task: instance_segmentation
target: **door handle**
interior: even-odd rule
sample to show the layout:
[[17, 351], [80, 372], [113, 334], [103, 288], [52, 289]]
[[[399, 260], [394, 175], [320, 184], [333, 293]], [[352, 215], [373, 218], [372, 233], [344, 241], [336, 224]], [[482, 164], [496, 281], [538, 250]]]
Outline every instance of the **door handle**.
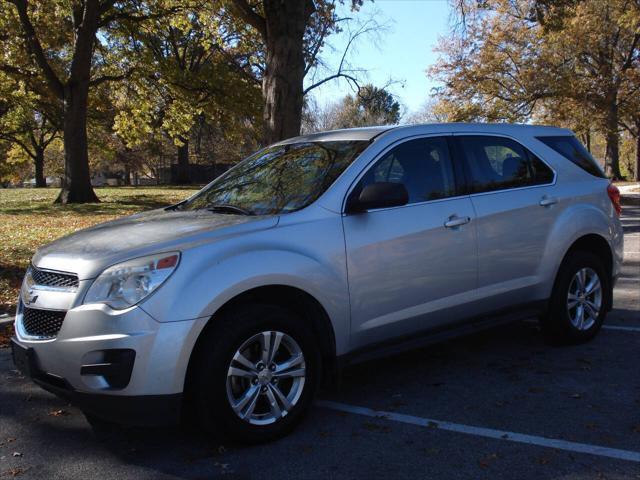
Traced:
[[558, 203], [558, 199], [554, 197], [549, 197], [545, 196], [540, 200], [539, 204], [540, 206], [547, 207]]
[[447, 228], [454, 228], [469, 223], [471, 220], [471, 218], [467, 216], [468, 217], [459, 217], [454, 215], [449, 217], [449, 219], [443, 224]]

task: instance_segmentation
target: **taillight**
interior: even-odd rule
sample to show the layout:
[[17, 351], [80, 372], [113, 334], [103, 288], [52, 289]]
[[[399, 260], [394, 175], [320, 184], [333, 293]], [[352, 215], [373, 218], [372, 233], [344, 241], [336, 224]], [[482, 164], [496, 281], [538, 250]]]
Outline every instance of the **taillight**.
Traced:
[[621, 202], [621, 197], [619, 189], [615, 185], [609, 184], [607, 188], [607, 193], [618, 216], [620, 216], [622, 211]]

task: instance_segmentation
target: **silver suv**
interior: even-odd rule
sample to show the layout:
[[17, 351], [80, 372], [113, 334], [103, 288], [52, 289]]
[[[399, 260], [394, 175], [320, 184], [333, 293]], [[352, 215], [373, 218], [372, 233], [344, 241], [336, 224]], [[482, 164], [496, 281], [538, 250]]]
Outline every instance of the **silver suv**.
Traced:
[[556, 343], [584, 342], [596, 335], [612, 305], [612, 289], [621, 267], [623, 247], [619, 194], [571, 131], [548, 127], [505, 125], [443, 124], [342, 130], [293, 138], [260, 150], [180, 204], [116, 220], [65, 237], [37, 250], [23, 282], [15, 325], [14, 360], [18, 367], [44, 388], [76, 403], [92, 418], [135, 424], [173, 423], [188, 416], [204, 429], [221, 431], [245, 441], [259, 442], [274, 438], [290, 430], [309, 408], [322, 379], [334, 378], [346, 364], [507, 321], [538, 317], [545, 337]]

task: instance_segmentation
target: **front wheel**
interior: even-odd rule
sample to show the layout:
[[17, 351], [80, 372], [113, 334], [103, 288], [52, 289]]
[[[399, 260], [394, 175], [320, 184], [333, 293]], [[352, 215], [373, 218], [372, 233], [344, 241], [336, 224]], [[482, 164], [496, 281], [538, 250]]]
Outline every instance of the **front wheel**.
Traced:
[[286, 434], [303, 416], [311, 405], [318, 383], [320, 363], [320, 355], [309, 329], [305, 328], [304, 321], [291, 311], [276, 306], [264, 305], [239, 307], [220, 318], [211, 320], [217, 323], [208, 333], [200, 350], [200, 357], [196, 366], [195, 399], [198, 419], [205, 428], [211, 431], [221, 430], [238, 440], [251, 443], [268, 441]]
[[541, 321], [542, 330], [546, 339], [552, 343], [567, 344], [585, 342], [594, 337], [600, 329], [606, 315], [606, 300], [609, 290], [609, 279], [602, 261], [594, 254], [584, 251], [576, 251], [569, 254], [563, 262], [554, 285], [548, 313]]

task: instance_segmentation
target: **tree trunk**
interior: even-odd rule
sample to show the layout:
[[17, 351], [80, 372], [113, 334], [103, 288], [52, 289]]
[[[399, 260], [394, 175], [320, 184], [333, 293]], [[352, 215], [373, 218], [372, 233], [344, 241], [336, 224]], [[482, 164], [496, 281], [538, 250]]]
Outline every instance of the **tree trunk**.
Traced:
[[607, 110], [604, 128], [605, 132], [606, 149], [605, 154], [605, 171], [606, 175], [615, 180], [621, 179], [621, 175], [619, 165], [619, 134], [618, 130], [619, 126], [617, 96], [617, 90], [607, 95], [607, 99], [606, 106]]
[[634, 179], [636, 181], [640, 181], [640, 116], [635, 118], [636, 136], [636, 156], [635, 160]]
[[42, 188], [46, 187], [46, 180], [44, 174], [44, 148], [40, 148], [36, 148], [34, 160], [35, 166], [35, 186], [38, 188]]
[[126, 162], [124, 166], [125, 170], [124, 179], [124, 183], [126, 186], [130, 186], [131, 184], [131, 169], [129, 164], [127, 163]]
[[65, 174], [62, 189], [56, 201], [58, 203], [95, 203], [99, 201], [92, 187], [90, 177], [88, 154], [87, 123], [88, 81], [81, 84], [76, 84], [73, 88], [69, 87], [65, 88], [65, 107], [63, 127], [64, 138]]
[[175, 180], [177, 184], [190, 184], [189, 165], [189, 140], [181, 137], [182, 145], [178, 147], [177, 175]]
[[636, 156], [635, 161], [634, 176], [634, 180], [636, 181], [640, 181], [640, 133], [636, 138]]
[[63, 138], [65, 161], [65, 174], [62, 189], [56, 201], [58, 203], [95, 203], [99, 201], [91, 185], [88, 155], [87, 124], [87, 118], [89, 87], [94, 46], [100, 12], [100, 3], [96, 0], [86, 0], [82, 11], [77, 11], [78, 17], [74, 18], [75, 38], [73, 57], [69, 71], [68, 80], [63, 87], [62, 93], [64, 110], [63, 115]]
[[313, 3], [306, 0], [264, 0], [266, 31], [266, 67], [263, 79], [263, 94], [265, 102], [264, 118], [265, 130], [265, 143], [270, 144], [300, 134], [303, 103], [303, 86], [305, 66], [303, 47], [303, 37], [308, 20], [313, 10]]

